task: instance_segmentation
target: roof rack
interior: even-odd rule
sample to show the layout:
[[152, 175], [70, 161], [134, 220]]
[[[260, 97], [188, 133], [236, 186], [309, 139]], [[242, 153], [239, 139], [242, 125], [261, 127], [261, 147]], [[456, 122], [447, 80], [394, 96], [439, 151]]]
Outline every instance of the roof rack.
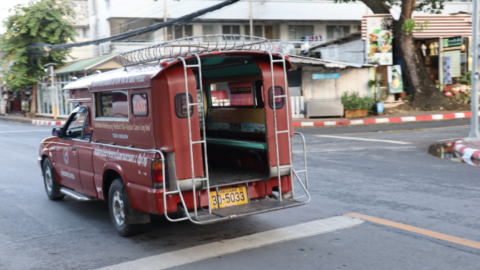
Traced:
[[152, 46], [122, 53], [118, 55], [119, 62], [125, 67], [171, 58], [183, 56], [183, 57], [191, 55], [193, 53], [201, 54], [216, 51], [261, 51], [272, 50], [273, 46], [268, 39], [260, 37], [245, 35], [224, 34], [220, 35], [207, 35], [187, 37], [169, 41]]

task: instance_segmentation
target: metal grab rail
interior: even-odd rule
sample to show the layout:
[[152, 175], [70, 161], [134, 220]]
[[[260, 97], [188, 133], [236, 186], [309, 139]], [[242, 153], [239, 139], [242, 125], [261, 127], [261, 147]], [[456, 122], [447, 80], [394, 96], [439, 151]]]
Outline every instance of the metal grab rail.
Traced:
[[[303, 144], [303, 151], [304, 165], [304, 169], [299, 171], [296, 171], [293, 169], [294, 176], [296, 177], [302, 186], [303, 187], [304, 187], [306, 193], [303, 195], [297, 198], [293, 197], [294, 200], [297, 200], [302, 198], [306, 196], [306, 194], [309, 198], [308, 202], [309, 200], [310, 202], [310, 196], [308, 192], [308, 178], [307, 167], [306, 148], [306, 142], [305, 138], [303, 134], [299, 132], [294, 132], [294, 134], [297, 134], [301, 136]], [[305, 173], [305, 184], [304, 186], [298, 175], [300, 173]], [[292, 191], [293, 196], [295, 194], [293, 194], [293, 189]]]
[[[193, 141], [192, 136], [191, 120], [190, 111], [190, 107], [204, 105], [203, 86], [201, 68], [201, 61], [199, 55], [195, 53], [193, 53], [199, 63], [195, 65], [188, 65], [183, 57], [178, 57], [182, 62], [184, 68], [185, 84], [185, 90], [187, 109], [187, 114], [189, 134], [189, 144], [191, 164], [192, 180], [192, 190], [194, 206], [194, 212], [195, 218], [198, 218], [197, 207], [196, 182], [202, 181], [206, 182], [208, 198], [208, 211], [211, 216], [212, 213], [211, 206], [209, 198], [210, 198], [210, 190], [208, 166], [207, 151], [206, 137], [205, 114], [203, 108], [202, 114], [203, 140], [197, 141]], [[192, 68], [193, 66], [199, 69], [199, 78], [201, 97], [201, 101], [199, 102], [190, 103], [189, 96], [187, 73], [187, 68]], [[193, 144], [204, 144], [205, 178], [195, 178], [193, 146]], [[164, 200], [165, 215], [169, 221], [180, 221], [188, 219], [192, 222], [198, 224], [202, 223], [193, 219], [189, 213], [178, 181], [177, 182], [177, 190], [166, 192], [164, 192], [164, 196], [172, 194], [179, 194], [183, 206], [185, 210], [186, 217], [173, 220], [168, 217], [167, 210], [167, 201]], [[200, 200], [199, 203], [201, 207]]]
[[169, 41], [152, 46], [122, 53], [118, 55], [118, 61], [125, 67], [171, 58], [180, 57], [186, 57], [191, 55], [211, 52], [216, 51], [259, 51], [272, 50], [274, 47], [268, 39], [260, 37], [245, 35], [223, 34], [221, 35], [207, 35], [187, 37]]

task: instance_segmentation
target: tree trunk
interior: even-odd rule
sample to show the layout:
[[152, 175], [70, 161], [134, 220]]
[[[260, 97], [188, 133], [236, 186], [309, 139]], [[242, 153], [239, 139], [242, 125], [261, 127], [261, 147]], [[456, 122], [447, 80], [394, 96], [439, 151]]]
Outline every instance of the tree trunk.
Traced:
[[362, 0], [362, 1], [367, 7], [371, 9], [374, 14], [388, 14], [390, 13], [389, 8], [386, 4], [378, 0]]
[[37, 83], [34, 83], [32, 86], [31, 100], [30, 113], [30, 118], [35, 118], [36, 114], [37, 100]]
[[394, 32], [394, 43], [402, 61], [404, 73], [413, 95], [413, 101], [410, 106], [421, 109], [434, 110], [454, 110], [461, 109], [465, 106], [444, 97], [440, 91], [435, 86], [424, 64], [420, 51], [415, 46], [413, 34], [408, 35], [401, 29], [406, 20], [411, 18], [413, 12], [416, 4], [415, 0], [402, 0], [402, 9], [400, 19], [395, 23]]

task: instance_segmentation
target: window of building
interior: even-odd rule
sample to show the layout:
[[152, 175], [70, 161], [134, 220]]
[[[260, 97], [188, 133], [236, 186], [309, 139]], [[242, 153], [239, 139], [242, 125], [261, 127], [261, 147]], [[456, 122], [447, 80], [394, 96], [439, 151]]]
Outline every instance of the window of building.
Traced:
[[[253, 27], [254, 31], [253, 32], [253, 36], [262, 37], [263, 37], [263, 32], [262, 25], [254, 25]], [[245, 35], [250, 35], [250, 27], [251, 26], [247, 25], [245, 27]]]
[[[236, 35], [240, 35], [240, 25], [222, 25], [222, 34], [228, 35], [231, 34]], [[233, 39], [230, 37], [226, 37], [227, 40]], [[236, 39], [238, 39], [237, 37]]]
[[313, 25], [290, 25], [289, 28], [289, 39], [294, 40], [304, 40], [305, 38], [305, 36], [310, 36], [314, 35], [313, 30]]
[[169, 40], [177, 39], [185, 37], [193, 36], [193, 26], [191, 25], [183, 25], [177, 26], [179, 25], [175, 25], [171, 26], [168, 26], [167, 29], [167, 36], [168, 40]]
[[327, 26], [327, 40], [335, 40], [342, 37], [346, 36], [350, 34], [350, 26], [346, 26], [344, 25], [342, 26], [338, 25], [336, 26]]
[[128, 118], [129, 113], [128, 112], [128, 96], [126, 90], [122, 90], [120, 91], [112, 91], [96, 93], [96, 111], [97, 117], [123, 118]]
[[[214, 33], [213, 29], [213, 25], [202, 25], [202, 29], [203, 35], [213, 35]], [[204, 39], [204, 41], [208, 41], [209, 40], [213, 41], [216, 39], [212, 38], [208, 38], [210, 39]]]
[[132, 114], [135, 116], [147, 116], [148, 114], [148, 105], [147, 94], [145, 93], [136, 93], [132, 95], [132, 105], [131, 103], [132, 109]]

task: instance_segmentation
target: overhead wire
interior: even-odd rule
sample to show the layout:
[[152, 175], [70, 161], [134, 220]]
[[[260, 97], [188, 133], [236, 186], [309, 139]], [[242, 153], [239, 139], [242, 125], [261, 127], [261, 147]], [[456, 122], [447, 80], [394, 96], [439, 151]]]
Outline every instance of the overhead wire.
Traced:
[[74, 47], [78, 47], [92, 45], [96, 45], [107, 42], [126, 39], [132, 37], [147, 33], [152, 32], [165, 27], [172, 25], [184, 23], [210, 12], [214, 11], [238, 2], [239, 0], [227, 0], [218, 4], [191, 13], [171, 20], [170, 21], [158, 23], [150, 26], [144, 27], [119, 34], [104, 38], [88, 41], [75, 43], [63, 44], [32, 44], [27, 47], [37, 47], [35, 48], [43, 47], [51, 50], [54, 49], [66, 49]]

